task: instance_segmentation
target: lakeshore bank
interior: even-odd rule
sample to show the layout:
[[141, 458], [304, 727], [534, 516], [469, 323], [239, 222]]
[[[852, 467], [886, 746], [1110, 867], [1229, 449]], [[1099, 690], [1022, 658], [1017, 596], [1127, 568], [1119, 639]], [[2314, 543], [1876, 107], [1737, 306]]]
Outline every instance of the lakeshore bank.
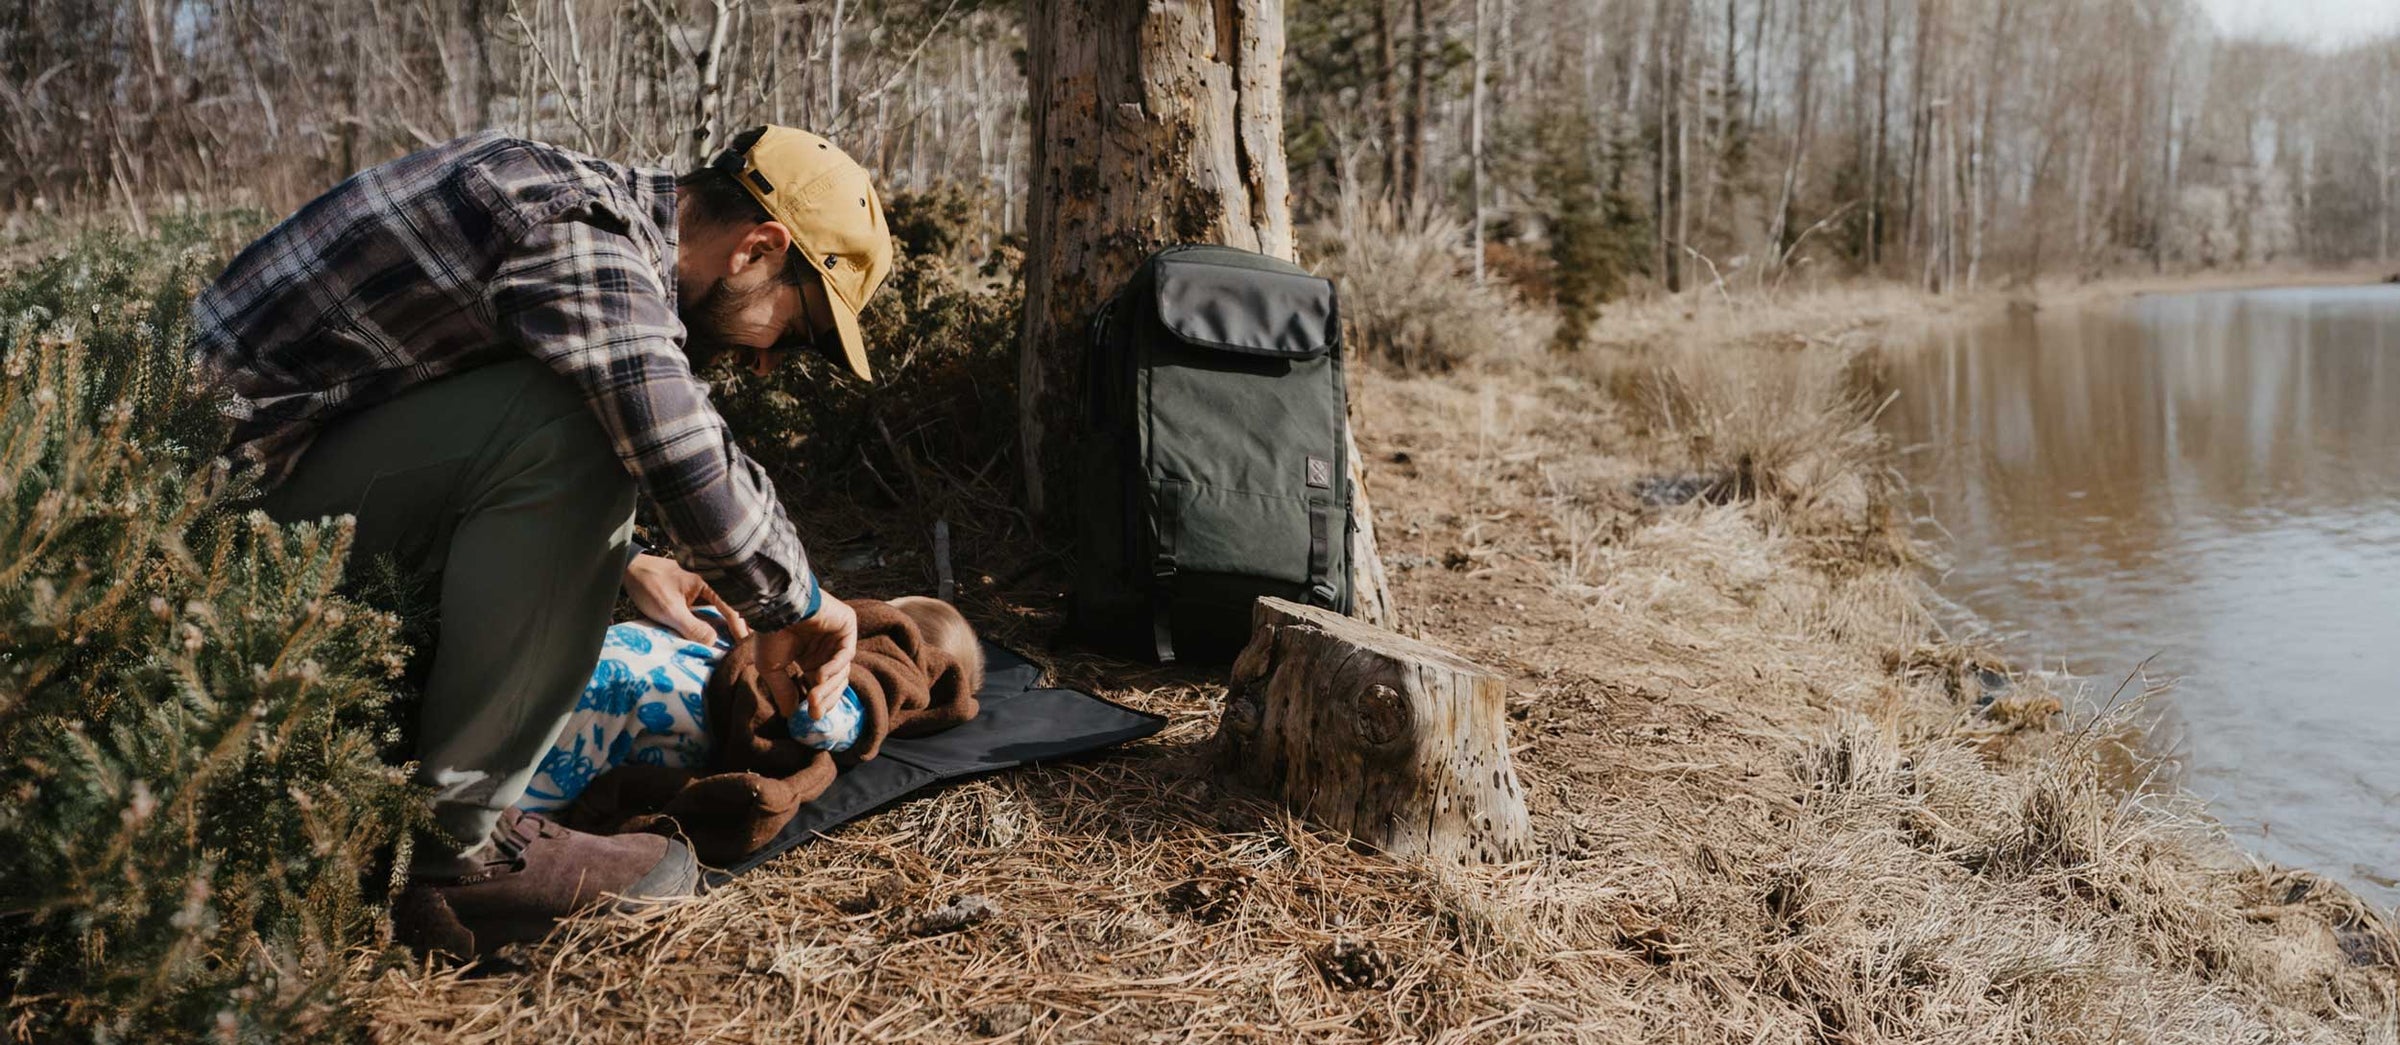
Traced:
[[[1467, 870], [1414, 867], [1363, 854], [1209, 778], [1205, 763], [1223, 680], [1057, 657], [1060, 677], [1173, 719], [1166, 732], [1111, 758], [980, 779], [875, 815], [688, 905], [584, 922], [482, 975], [421, 968], [382, 973], [366, 1001], [387, 1040], [669, 1040], [2013, 1042], [2390, 1042], [2400, 1037], [2400, 943], [2389, 918], [2319, 876], [2245, 860], [2185, 795], [2120, 787], [2139, 751], [2124, 720], [2083, 721], [2038, 679], [2013, 678], [1994, 653], [1948, 642], [1934, 616], [1896, 477], [1850, 367], [1891, 325], [2024, 301], [2006, 293], [1929, 301], [1909, 291], [1850, 287], [1756, 302], [1656, 302], [1603, 318], [1600, 346], [1575, 357], [1496, 347], [1446, 374], [1401, 377], [1359, 370], [1353, 408], [1403, 627], [1509, 675], [1512, 740], [1541, 848], [1529, 861]], [[966, 586], [967, 613], [1004, 642], [1039, 649], [1056, 591], [1005, 582]], [[923, 913], [966, 894], [988, 898], [996, 913], [959, 931], [925, 934]], [[920, 564], [866, 568], [831, 581], [860, 592], [918, 583]], [[2164, 288], [2142, 281], [2071, 288], [2072, 296]]]

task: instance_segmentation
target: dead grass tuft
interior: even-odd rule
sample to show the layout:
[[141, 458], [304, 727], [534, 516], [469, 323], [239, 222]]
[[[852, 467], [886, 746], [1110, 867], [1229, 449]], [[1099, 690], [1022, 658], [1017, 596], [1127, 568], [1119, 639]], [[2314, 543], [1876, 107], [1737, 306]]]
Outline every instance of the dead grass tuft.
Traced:
[[1888, 447], [1871, 422], [1879, 405], [1863, 396], [1853, 351], [1781, 351], [1723, 347], [1667, 349], [1631, 360], [1596, 365], [1614, 396], [1623, 404], [1633, 433], [1675, 474], [1711, 477], [1700, 495], [1703, 500], [1753, 502], [1761, 522], [1807, 544], [1821, 566], [1838, 569], [1911, 565], [1921, 561], [1902, 515], [1897, 481], [1890, 473]]
[[1513, 352], [1547, 343], [1554, 319], [1518, 304], [1497, 280], [1478, 286], [1461, 269], [1469, 254], [1463, 224], [1430, 211], [1413, 217], [1402, 216], [1387, 205], [1346, 202], [1335, 222], [1312, 235], [1323, 273], [1339, 281], [1348, 347], [1358, 356], [1409, 372], [1442, 372], [1475, 357]]

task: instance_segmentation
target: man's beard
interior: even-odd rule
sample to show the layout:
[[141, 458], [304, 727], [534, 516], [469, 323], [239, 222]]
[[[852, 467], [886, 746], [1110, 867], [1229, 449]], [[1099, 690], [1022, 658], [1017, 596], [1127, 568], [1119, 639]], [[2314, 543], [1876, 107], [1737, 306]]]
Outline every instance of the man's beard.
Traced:
[[719, 277], [703, 294], [678, 302], [678, 315], [686, 329], [685, 352], [693, 370], [697, 372], [726, 357], [734, 347], [727, 341], [726, 330], [743, 311], [774, 290], [772, 285], [763, 283], [746, 291], [737, 291], [729, 287], [725, 279]]

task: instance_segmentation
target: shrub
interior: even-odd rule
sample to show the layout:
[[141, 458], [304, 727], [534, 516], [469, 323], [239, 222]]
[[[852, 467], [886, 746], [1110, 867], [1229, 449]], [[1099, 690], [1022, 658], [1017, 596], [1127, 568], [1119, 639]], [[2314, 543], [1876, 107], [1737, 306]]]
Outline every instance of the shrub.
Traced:
[[104, 237], [0, 279], [0, 704], [0, 965], [10, 982], [12, 1032], [23, 1038], [276, 1040], [343, 1029], [342, 991], [381, 932], [372, 870], [421, 802], [376, 754], [390, 679], [403, 658], [390, 620], [336, 594], [349, 534], [344, 527], [280, 526], [238, 508], [243, 489], [209, 458], [225, 432], [184, 359], [189, 295], [214, 257], [173, 236], [144, 242]]
[[1533, 129], [1537, 156], [1532, 179], [1547, 217], [1549, 280], [1560, 317], [1552, 348], [1569, 352], [1582, 349], [1604, 302], [1620, 296], [1629, 278], [1647, 273], [1651, 231], [1639, 205], [1624, 187], [1624, 145], [1611, 145], [1587, 111], [1570, 104], [1546, 110]]
[[1339, 281], [1346, 342], [1355, 354], [1409, 371], [1444, 371], [1477, 354], [1537, 342], [1545, 336], [1544, 324], [1510, 299], [1496, 284], [1478, 285], [1461, 270], [1461, 259], [1467, 256], [1463, 224], [1429, 211], [1405, 218], [1386, 207], [1346, 203], [1339, 223], [1317, 231], [1314, 253], [1325, 259], [1321, 271]]

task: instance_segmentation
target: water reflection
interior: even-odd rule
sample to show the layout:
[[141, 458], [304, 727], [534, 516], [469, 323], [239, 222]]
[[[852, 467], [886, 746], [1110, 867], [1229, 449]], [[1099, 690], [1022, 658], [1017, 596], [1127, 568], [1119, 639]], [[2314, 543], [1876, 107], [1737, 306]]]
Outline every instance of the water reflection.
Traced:
[[2400, 287], [2298, 289], [2156, 297], [2116, 307], [2010, 316], [2005, 322], [1926, 333], [1922, 349], [1890, 353], [1884, 373], [1900, 395], [1883, 417], [1950, 544], [1952, 564], [1942, 590], [2005, 634], [2019, 658], [2091, 676], [2120, 676], [2154, 653], [2153, 673], [2183, 676], [2169, 713], [2185, 758], [2186, 779], [2246, 841], [2275, 858], [2341, 876], [2384, 906], [2400, 902], [2400, 693], [2400, 328]]

